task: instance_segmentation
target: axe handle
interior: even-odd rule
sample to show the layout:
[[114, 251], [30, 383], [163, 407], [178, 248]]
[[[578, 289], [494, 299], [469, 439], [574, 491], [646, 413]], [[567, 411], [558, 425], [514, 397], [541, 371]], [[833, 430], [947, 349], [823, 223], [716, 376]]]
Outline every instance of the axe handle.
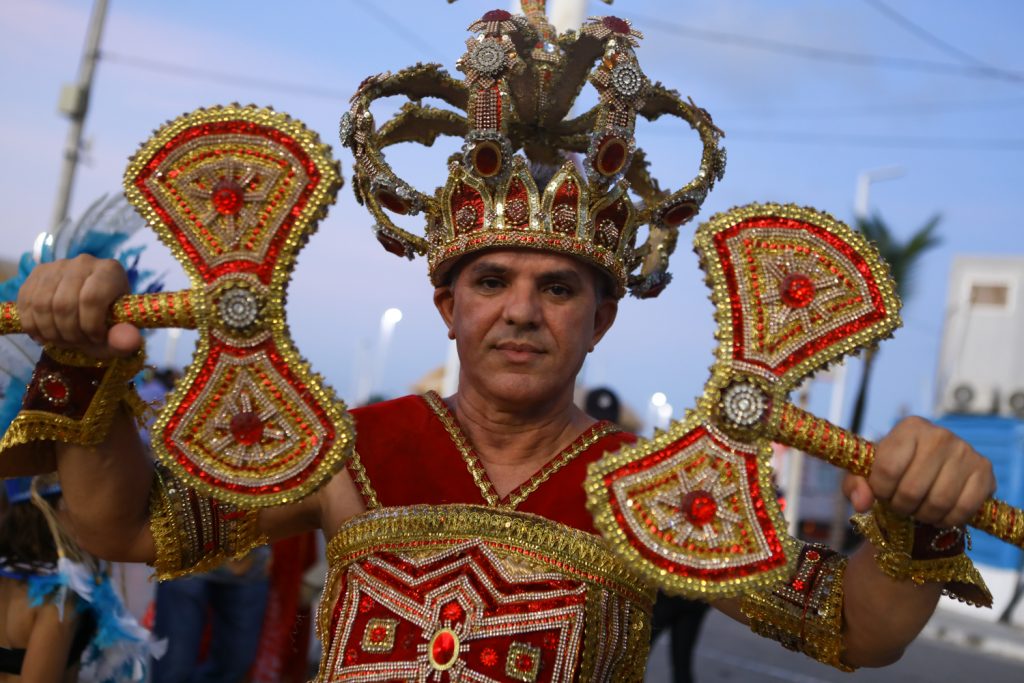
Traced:
[[[775, 437], [779, 442], [798, 449], [857, 475], [866, 476], [870, 474], [874, 456], [874, 444], [805, 411], [792, 404], [786, 403], [782, 408]], [[970, 521], [970, 525], [1024, 550], [1024, 511], [998, 500], [990, 498], [984, 502], [981, 508]]]
[[[109, 317], [111, 323], [127, 322], [141, 328], [177, 328], [194, 329], [196, 325], [196, 312], [192, 304], [191, 292], [187, 290], [176, 292], [164, 292], [124, 296], [115, 301]], [[14, 302], [2, 302], [0, 306], [0, 335], [13, 334], [22, 332], [20, 317]]]

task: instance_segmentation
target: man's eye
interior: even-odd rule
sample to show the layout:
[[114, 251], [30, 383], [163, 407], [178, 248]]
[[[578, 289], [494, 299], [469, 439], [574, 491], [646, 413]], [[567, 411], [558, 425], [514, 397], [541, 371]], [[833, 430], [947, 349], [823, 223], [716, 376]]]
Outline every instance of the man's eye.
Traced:
[[496, 289], [502, 287], [502, 282], [499, 278], [491, 277], [485, 277], [487, 278], [482, 278], [479, 282], [480, 287], [484, 289]]
[[553, 284], [548, 286], [547, 291], [551, 294], [557, 297], [567, 297], [572, 294], [572, 290], [567, 286], [559, 284]]

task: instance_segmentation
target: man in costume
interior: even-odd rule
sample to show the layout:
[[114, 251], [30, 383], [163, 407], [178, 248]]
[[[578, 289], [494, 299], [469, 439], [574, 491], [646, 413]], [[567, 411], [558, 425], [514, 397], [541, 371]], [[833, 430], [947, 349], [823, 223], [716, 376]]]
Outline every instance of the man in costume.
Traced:
[[[153, 563], [161, 579], [203, 570], [264, 542], [319, 528], [328, 540], [329, 574], [317, 621], [324, 647], [319, 680], [640, 680], [646, 661], [653, 590], [596, 535], [582, 485], [589, 464], [634, 439], [609, 424], [593, 420], [572, 403], [574, 381], [584, 359], [614, 322], [621, 296], [652, 297], [668, 283], [666, 266], [680, 225], [692, 218], [725, 166], [716, 129], [705, 112], [643, 76], [634, 53], [640, 34], [615, 16], [591, 20], [578, 32], [557, 37], [534, 7], [528, 7], [529, 20], [495, 9], [469, 28], [476, 34], [459, 64], [464, 85], [430, 64], [364, 80], [341, 124], [342, 143], [354, 149], [357, 196], [374, 214], [377, 237], [388, 250], [404, 256], [427, 254], [436, 307], [458, 347], [461, 364], [457, 394], [407, 397], [353, 411], [358, 434], [352, 459], [321, 490], [298, 502], [254, 512], [213, 500], [147, 458], [127, 410], [118, 410], [99, 447], [56, 444], [56, 460], [79, 542], [100, 556]], [[869, 544], [847, 559], [819, 546], [803, 547], [795, 577], [783, 584], [714, 605], [763, 634], [839, 668], [882, 665], [895, 661], [927, 622], [943, 589], [981, 602], [962, 542], [925, 551], [914, 561], [939, 563], [942, 570], [882, 571]], [[907, 419], [880, 442], [871, 478], [850, 483], [849, 492], [859, 512], [881, 503], [867, 524], [884, 544], [907, 530], [925, 544], [939, 532], [924, 525], [962, 525], [995, 488], [990, 465], [964, 442], [920, 419]], [[122, 271], [112, 262], [83, 258], [36, 269], [19, 293], [18, 307], [25, 330], [51, 347], [46, 373], [72, 373], [95, 357], [111, 376], [129, 378], [142, 363], [138, 330], [126, 324], [107, 326], [107, 310], [127, 289]], [[636, 114], [652, 118], [668, 113], [696, 128], [705, 147], [698, 176], [675, 193], [659, 190], [632, 138]], [[448, 182], [432, 197], [418, 193], [395, 175], [381, 153], [387, 145], [412, 139], [428, 144], [441, 133], [465, 136], [464, 152], [450, 160]], [[377, 96], [406, 93], [411, 101], [387, 124], [376, 129], [368, 107]], [[588, 72], [601, 97], [595, 109], [570, 121], [563, 120]], [[396, 227], [387, 213], [427, 214], [426, 238]], [[467, 113], [466, 118], [419, 102], [425, 96], [439, 97]], [[235, 438], [258, 442], [261, 429], [239, 422]], [[116, 406], [129, 389], [122, 380], [102, 398]], [[641, 222], [651, 229], [646, 244], [635, 244]], [[626, 196], [626, 183], [643, 200], [638, 207]], [[579, 168], [567, 155], [586, 152]]]

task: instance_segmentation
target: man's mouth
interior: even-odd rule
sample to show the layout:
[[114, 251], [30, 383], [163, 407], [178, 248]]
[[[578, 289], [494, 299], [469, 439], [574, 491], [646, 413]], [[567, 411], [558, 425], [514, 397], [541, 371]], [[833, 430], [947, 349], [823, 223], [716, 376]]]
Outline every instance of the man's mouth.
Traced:
[[539, 354], [543, 353], [543, 349], [530, 343], [507, 341], [499, 343], [495, 346], [496, 350], [525, 354]]

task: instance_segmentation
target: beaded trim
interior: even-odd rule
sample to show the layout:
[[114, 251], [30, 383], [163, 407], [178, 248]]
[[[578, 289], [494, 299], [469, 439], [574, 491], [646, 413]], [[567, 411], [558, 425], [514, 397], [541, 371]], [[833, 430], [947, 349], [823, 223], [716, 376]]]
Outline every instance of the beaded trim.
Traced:
[[843, 644], [842, 633], [843, 579], [848, 559], [823, 545], [806, 544], [801, 548], [795, 571], [791, 577], [771, 591], [754, 592], [743, 597], [740, 606], [743, 613], [750, 621], [750, 629], [759, 635], [777, 641], [788, 649], [799, 652], [844, 671], [853, 671], [841, 659]]
[[269, 542], [269, 538], [258, 530], [258, 511], [242, 509], [203, 495], [177, 478], [164, 466], [157, 464], [150, 504], [150, 526], [156, 550], [156, 557], [153, 565], [158, 580], [168, 580], [213, 569], [230, 559], [241, 559], [253, 549]]
[[[465, 648], [477, 659], [483, 651], [476, 639], [490, 637], [466, 624], [442, 621], [427, 623], [422, 620], [435, 612], [431, 605], [412, 605], [413, 597], [391, 593], [396, 589], [378, 582], [382, 572], [414, 577], [431, 568], [421, 580], [440, 581], [441, 576], [498, 571], [493, 581], [518, 586], [528, 593], [539, 584], [580, 582], [571, 594], [585, 593], [582, 616], [582, 640], [575, 646], [572, 639], [551, 644], [558, 647], [581, 647], [574, 667], [559, 674], [558, 679], [605, 681], [641, 679], [646, 662], [654, 591], [611, 553], [599, 538], [535, 515], [476, 505], [421, 506], [383, 508], [362, 513], [343, 525], [327, 546], [329, 573], [317, 615], [318, 636], [325, 645], [317, 681], [337, 680], [344, 675], [364, 675], [372, 668], [389, 679], [402, 678], [416, 667], [416, 661], [402, 661], [397, 652], [387, 663], [359, 665], [363, 654], [350, 647], [366, 636], [355, 625], [360, 612], [369, 612], [386, 594], [387, 616], [398, 615], [429, 638], [441, 626], [472, 647]], [[498, 637], [516, 636], [519, 621], [524, 621], [524, 633], [539, 628], [530, 612], [499, 617], [489, 612], [477, 614], [466, 602], [461, 607], [489, 623], [496, 618], [508, 620]], [[414, 588], [415, 602], [434, 600], [442, 589], [436, 586], [426, 593]], [[532, 599], [515, 590], [509, 596], [533, 606]], [[537, 606], [555, 595], [545, 587]], [[461, 596], [476, 583], [471, 579], [458, 591]], [[489, 593], [496, 584], [488, 583], [482, 588]], [[387, 633], [381, 629], [378, 640], [385, 641]], [[451, 663], [461, 669], [472, 663]], [[405, 630], [407, 651], [411, 632]], [[562, 619], [576, 618], [562, 612]]]
[[884, 504], [877, 501], [871, 512], [854, 516], [851, 520], [856, 530], [870, 542], [876, 550], [875, 558], [881, 570], [895, 580], [910, 580], [919, 585], [928, 582], [944, 583], [943, 593], [951, 598], [980, 607], [991, 607], [993, 598], [983, 578], [965, 552], [968, 531], [964, 527], [941, 528], [916, 522], [912, 519], [897, 514]]
[[85, 446], [95, 446], [103, 441], [120, 406], [124, 403], [133, 415], [137, 415], [143, 404], [137, 397], [131, 380], [145, 365], [145, 352], [141, 349], [130, 357], [100, 361], [71, 350], [46, 347], [41, 356], [26, 392], [21, 409], [0, 441], [0, 456], [13, 447], [36, 441], [57, 441]]
[[357, 451], [353, 450], [352, 455], [347, 465], [354, 482], [359, 490], [362, 496], [367, 509], [376, 509], [381, 507], [379, 500]]
[[483, 466], [479, 456], [473, 448], [445, 403], [436, 392], [427, 392], [423, 397], [445, 428], [453, 443], [460, 453], [484, 499], [489, 506], [514, 510], [543, 483], [563, 467], [607, 435], [622, 431], [619, 427], [606, 421], [598, 422], [586, 430], [571, 444], [561, 451], [530, 478], [503, 498], [499, 497]]

